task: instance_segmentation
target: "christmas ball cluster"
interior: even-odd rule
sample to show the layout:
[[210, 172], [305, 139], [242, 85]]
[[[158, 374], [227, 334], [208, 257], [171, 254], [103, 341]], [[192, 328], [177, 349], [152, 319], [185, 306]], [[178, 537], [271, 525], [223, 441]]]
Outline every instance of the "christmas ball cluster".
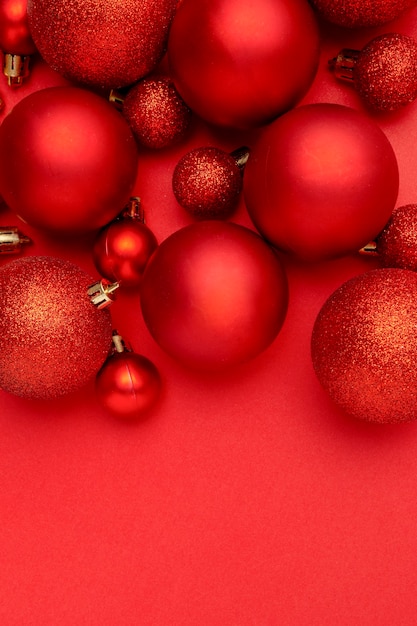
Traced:
[[[317, 378], [336, 404], [355, 417], [376, 422], [397, 422], [417, 418], [414, 328], [417, 322], [412, 304], [417, 285], [417, 277], [404, 263], [405, 239], [398, 235], [402, 214], [393, 215], [399, 188], [399, 171], [395, 151], [375, 120], [359, 111], [334, 103], [300, 104], [315, 79], [320, 56], [319, 21], [323, 19], [344, 27], [357, 28], [385, 24], [416, 4], [415, 0], [346, 3], [338, 0], [199, 0], [130, 0], [121, 3], [93, 0], [20, 0], [20, 35], [13, 29], [7, 2], [3, 3], [4, 22], [0, 29], [0, 47], [4, 53], [31, 54], [36, 49], [46, 63], [71, 83], [67, 86], [45, 88], [22, 98], [4, 118], [0, 127], [0, 164], [19, 163], [19, 168], [0, 167], [0, 196], [15, 215], [34, 228], [61, 238], [96, 233], [92, 256], [103, 287], [138, 290], [141, 316], [157, 345], [183, 367], [212, 372], [235, 367], [259, 355], [273, 343], [285, 322], [289, 296], [285, 265], [290, 256], [309, 264], [355, 253], [374, 239], [383, 264], [389, 266], [395, 250], [399, 267], [375, 270], [342, 285], [321, 308], [312, 332], [311, 355]], [[146, 412], [156, 404], [162, 386], [159, 372], [150, 360], [117, 345], [109, 311], [95, 309], [87, 297], [87, 287], [95, 280], [65, 261], [46, 257], [25, 257], [0, 267], [0, 323], [1, 327], [0, 388], [26, 398], [48, 398], [76, 390], [95, 375], [98, 397], [108, 411], [125, 416]], [[122, 212], [134, 194], [142, 150], [162, 150], [179, 145], [189, 131], [193, 115], [221, 129], [257, 131], [244, 165], [215, 146], [200, 146], [183, 155], [173, 173], [171, 191], [192, 222], [159, 242], [144, 222]], [[416, 91], [415, 42], [396, 35], [373, 40], [365, 49], [355, 68], [357, 89], [377, 108], [388, 111], [413, 101]], [[386, 79], [383, 92], [377, 66], [392, 42], [397, 47], [391, 64], [398, 71], [398, 59], [409, 53], [409, 64]], [[241, 200], [252, 223], [250, 228], [228, 221]], [[122, 89], [120, 111], [108, 99], [108, 90]], [[166, 54], [166, 75], [160, 75], [160, 62]], [[87, 337], [89, 346], [87, 359], [80, 348]], [[405, 88], [401, 98], [395, 86], [399, 79]]]

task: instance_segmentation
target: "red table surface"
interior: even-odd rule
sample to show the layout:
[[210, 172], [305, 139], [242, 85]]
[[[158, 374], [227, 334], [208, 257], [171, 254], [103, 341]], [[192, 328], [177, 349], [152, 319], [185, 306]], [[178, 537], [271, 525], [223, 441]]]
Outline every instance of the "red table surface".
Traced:
[[[351, 419], [337, 409], [319, 385], [310, 362], [310, 339], [313, 322], [326, 297], [348, 278], [378, 265], [376, 261], [353, 256], [311, 266], [285, 259], [290, 288], [290, 304], [284, 327], [273, 345], [253, 361], [218, 379], [188, 371], [162, 352], [150, 336], [142, 321], [137, 294], [120, 294], [111, 309], [114, 325], [136, 350], [152, 359], [161, 372], [165, 389], [159, 406], [147, 420], [127, 424], [108, 415], [96, 402], [93, 383], [75, 395], [51, 402], [28, 401], [0, 392], [0, 623], [4, 626], [235, 626], [416, 625], [417, 615], [417, 424], [373, 425]], [[216, 130], [195, 119], [192, 133], [177, 147], [157, 152], [141, 150], [135, 193], [142, 198], [148, 224], [160, 241], [192, 219], [177, 205], [171, 190], [172, 171], [181, 156], [195, 146], [215, 145], [229, 151], [253, 140], [252, 136]], [[399, 20], [380, 28], [353, 32], [322, 25], [322, 53], [318, 75], [303, 102], [335, 102], [366, 110], [350, 86], [335, 82], [326, 61], [344, 47], [360, 48], [381, 32], [398, 32], [417, 37], [417, 8]], [[375, 117], [396, 150], [401, 176], [397, 206], [417, 201], [417, 103], [397, 113]], [[91, 240], [64, 243], [24, 225], [3, 207], [0, 224], [18, 224], [35, 242], [24, 254], [62, 256], [96, 275], [91, 256]], [[31, 78], [19, 91], [0, 87], [8, 112], [15, 102], [36, 89], [65, 82], [39, 60], [34, 60]], [[252, 226], [242, 201], [232, 220]]]

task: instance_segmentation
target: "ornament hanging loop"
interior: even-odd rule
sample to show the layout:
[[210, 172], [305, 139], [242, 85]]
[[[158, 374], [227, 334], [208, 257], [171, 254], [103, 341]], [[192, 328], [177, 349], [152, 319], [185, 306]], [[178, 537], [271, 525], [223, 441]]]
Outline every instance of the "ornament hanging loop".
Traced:
[[102, 279], [90, 286], [87, 290], [87, 294], [90, 298], [91, 303], [98, 309], [103, 309], [107, 307], [112, 304], [115, 298], [113, 293], [118, 289], [120, 285], [118, 282], [112, 283], [104, 279]]
[[20, 252], [22, 245], [28, 244], [32, 243], [31, 239], [20, 232], [16, 227], [11, 227], [7, 226], [5, 227], [0, 227], [0, 255], [5, 254], [15, 254]]
[[23, 81], [29, 74], [29, 67], [30, 57], [14, 54], [6, 53], [4, 56], [3, 72], [7, 79], [9, 87], [19, 87], [22, 85]]
[[115, 353], [132, 352], [132, 349], [127, 345], [126, 344], [123, 338], [116, 329], [114, 330], [113, 331], [112, 339], [113, 347], [113, 354]]
[[122, 212], [119, 217], [122, 219], [129, 218], [140, 221], [141, 223], [145, 223], [145, 214], [141, 204], [141, 200], [140, 197], [135, 196], [131, 197], [128, 203], [125, 208]]
[[354, 76], [353, 75], [355, 66], [359, 57], [360, 51], [346, 48], [341, 50], [337, 56], [328, 62], [330, 68], [337, 79], [350, 82], [354, 80]]

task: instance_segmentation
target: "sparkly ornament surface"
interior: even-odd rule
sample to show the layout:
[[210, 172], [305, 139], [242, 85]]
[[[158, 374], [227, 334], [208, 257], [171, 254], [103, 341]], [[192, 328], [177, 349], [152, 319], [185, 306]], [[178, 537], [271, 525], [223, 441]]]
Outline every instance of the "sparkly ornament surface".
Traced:
[[143, 80], [130, 89], [123, 103], [123, 113], [138, 141], [145, 146], [154, 149], [160, 149], [171, 145], [183, 137], [191, 120], [191, 111], [179, 95], [170, 79], [166, 78], [150, 79]]
[[96, 391], [98, 400], [103, 407], [114, 415], [124, 418], [130, 418], [141, 417], [152, 409], [158, 401], [161, 391], [161, 380], [158, 369], [148, 358], [133, 352], [124, 351], [110, 356], [98, 373], [96, 379]]
[[351, 108], [335, 104], [320, 103], [301, 106], [287, 113], [267, 127], [251, 151], [245, 170], [243, 186], [247, 209], [256, 227], [263, 236], [275, 246], [302, 259], [310, 261], [324, 260], [357, 251], [375, 238], [388, 221], [396, 202], [399, 184], [399, 175], [396, 157], [392, 147], [384, 133], [370, 118]]
[[271, 344], [280, 330], [285, 318], [288, 300], [286, 275], [279, 258], [259, 236], [245, 227], [223, 221], [204, 221], [190, 225], [175, 232], [161, 243], [146, 267], [140, 290], [142, 314], [149, 330], [157, 343], [169, 354], [184, 365], [201, 370], [220, 370], [235, 366], [254, 357]]
[[386, 267], [395, 267], [417, 271], [417, 204], [409, 204], [395, 209], [386, 226], [376, 239], [376, 250], [382, 265]]
[[88, 274], [73, 264], [58, 258], [46, 257], [23, 257], [0, 267], [0, 387], [7, 392], [30, 399], [54, 398], [81, 388], [97, 373], [109, 353], [111, 346], [112, 329], [109, 311], [99, 311], [91, 304], [87, 294], [87, 289], [93, 280]]
[[4, 119], [0, 129], [0, 192], [10, 209], [25, 221], [35, 227], [64, 234], [68, 234], [92, 231], [111, 221], [124, 207], [130, 196], [136, 179], [138, 158], [136, 142], [127, 123], [119, 112], [103, 98], [85, 89], [73, 87], [53, 87], [37, 91], [22, 99]]
[[164, 53], [168, 31], [176, 4], [176, 0], [54, 0], [28, 0], [28, 16], [31, 33], [38, 49], [45, 60], [52, 68], [73, 81], [101, 87], [115, 88], [132, 84], [150, 72], [157, 64]]
[[370, 107], [382, 111], [388, 111], [395, 110], [412, 102], [417, 97], [417, 43], [413, 38], [399, 34], [394, 33], [382, 35], [374, 39], [365, 46], [359, 55], [353, 73], [355, 86], [358, 92]]
[[417, 289], [417, 274], [408, 270], [393, 268], [385, 268], [371, 271], [358, 276], [343, 284], [325, 303], [316, 320], [312, 335], [312, 355], [313, 365], [319, 380], [334, 401], [348, 413], [360, 419], [382, 423], [393, 423], [417, 419], [417, 369], [415, 365], [417, 357], [417, 309], [416, 305]]
[[320, 15], [330, 22], [343, 26], [352, 28], [377, 26], [390, 22], [399, 16], [405, 11], [416, 5], [416, 0], [309, 0]]
[[174, 195], [180, 205], [196, 218], [203, 219], [223, 219], [229, 217], [233, 212], [237, 205], [242, 187], [242, 173], [238, 166], [235, 157], [215, 147], [201, 147], [193, 150], [182, 157], [175, 168], [172, 182]]
[[182, 0], [179, 5], [169, 33], [168, 50], [170, 69], [175, 85], [183, 99], [195, 113], [213, 124], [238, 128], [251, 128], [267, 123], [296, 104], [307, 91], [313, 80], [317, 69], [319, 56], [319, 43], [318, 30], [314, 14], [306, 0], [198, 0]]

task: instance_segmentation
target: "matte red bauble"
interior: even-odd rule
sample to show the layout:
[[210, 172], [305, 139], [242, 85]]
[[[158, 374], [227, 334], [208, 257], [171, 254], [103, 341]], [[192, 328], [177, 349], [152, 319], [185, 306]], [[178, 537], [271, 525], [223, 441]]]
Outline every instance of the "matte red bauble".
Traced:
[[96, 379], [96, 391], [99, 402], [107, 410], [118, 417], [131, 418], [140, 417], [154, 407], [160, 397], [161, 387], [161, 381], [159, 373], [155, 365], [147, 358], [133, 352], [125, 351], [111, 355], [98, 373]]
[[387, 23], [397, 18], [405, 11], [416, 5], [416, 0], [310, 0], [320, 15], [329, 21], [341, 26], [354, 28], [361, 27], [372, 27]]
[[383, 423], [393, 423], [417, 419], [417, 336], [416, 332], [417, 322], [417, 274], [408, 270], [392, 268], [372, 270], [345, 283], [329, 297], [317, 317], [312, 334], [312, 359], [314, 368], [320, 382], [335, 402], [348, 413], [362, 420]]
[[93, 248], [93, 259], [96, 267], [101, 275], [111, 281], [121, 282], [122, 286], [130, 287], [139, 286], [148, 260], [158, 245], [155, 235], [144, 223], [136, 219], [127, 218], [113, 221], [99, 233]]
[[181, 0], [170, 31], [168, 46], [168, 54], [171, 72], [177, 89], [190, 108], [203, 118], [214, 124], [239, 128], [255, 127], [269, 122], [280, 114], [289, 109], [305, 94], [312, 82], [318, 65], [319, 49], [318, 30], [313, 12], [306, 0], [198, 0]]
[[7, 392], [30, 399], [45, 398], [54, 398], [81, 388], [97, 373], [108, 355], [112, 344], [112, 328], [110, 314], [105, 310], [97, 310], [91, 303], [86, 291], [93, 281], [88, 274], [73, 264], [58, 258], [44, 257], [22, 257], [2, 266], [0, 272], [0, 387]]
[[322, 260], [358, 251], [380, 232], [390, 217], [397, 198], [399, 182], [398, 165], [392, 146], [380, 128], [364, 114], [347, 107], [335, 104], [312, 104], [299, 107], [284, 115], [269, 126], [252, 149], [245, 171], [244, 182], [244, 195], [249, 214], [260, 233], [275, 246], [305, 260]]
[[37, 51], [29, 30], [27, 15], [27, 0], [0, 0], [0, 49], [5, 53], [20, 55], [31, 55]]
[[92, 231], [111, 221], [123, 208], [131, 195], [137, 172], [137, 146], [128, 125], [122, 116], [109, 102], [87, 90], [73, 87], [52, 87], [31, 94], [19, 102], [4, 120], [0, 128], [0, 192], [9, 207], [21, 218], [32, 226], [65, 234]]
[[115, 88], [132, 84], [154, 69], [164, 53], [168, 31], [174, 12], [176, 0], [125, 0], [116, 2], [107, 0], [28, 0], [28, 17], [32, 36], [42, 56], [49, 65], [61, 74], [73, 81], [101, 87]]
[[163, 241], [150, 260], [144, 274], [141, 287], [141, 303], [144, 319], [155, 340], [166, 352], [185, 365], [202, 370], [217, 370], [237, 365], [254, 357], [271, 344], [282, 326], [286, 313], [288, 297], [286, 276], [282, 264], [273, 250], [254, 232], [242, 226], [222, 221], [202, 221], [180, 229]]

